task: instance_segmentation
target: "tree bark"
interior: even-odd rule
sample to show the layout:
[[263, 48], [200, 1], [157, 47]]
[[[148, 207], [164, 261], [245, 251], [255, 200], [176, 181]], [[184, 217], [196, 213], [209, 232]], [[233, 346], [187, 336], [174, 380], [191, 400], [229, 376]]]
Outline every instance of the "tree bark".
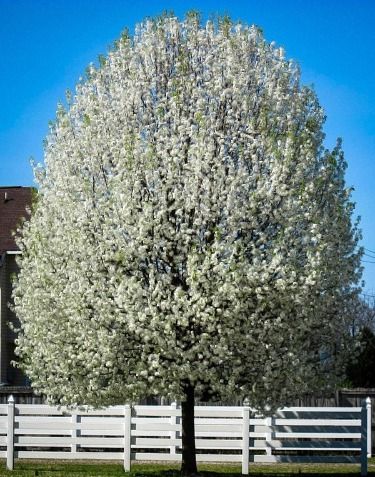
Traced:
[[187, 382], [183, 384], [183, 386], [185, 397], [181, 404], [182, 418], [182, 459], [181, 474], [185, 476], [189, 476], [197, 474], [196, 454], [195, 443], [194, 411], [194, 386]]

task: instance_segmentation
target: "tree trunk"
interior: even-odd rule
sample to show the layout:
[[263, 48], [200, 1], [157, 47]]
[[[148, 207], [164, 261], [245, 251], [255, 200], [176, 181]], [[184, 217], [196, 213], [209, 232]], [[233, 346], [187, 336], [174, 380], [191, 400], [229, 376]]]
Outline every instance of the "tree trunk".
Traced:
[[181, 471], [182, 475], [187, 476], [197, 474], [195, 439], [194, 416], [194, 386], [187, 382], [183, 384], [185, 395], [184, 399], [181, 404], [182, 418], [182, 462]]

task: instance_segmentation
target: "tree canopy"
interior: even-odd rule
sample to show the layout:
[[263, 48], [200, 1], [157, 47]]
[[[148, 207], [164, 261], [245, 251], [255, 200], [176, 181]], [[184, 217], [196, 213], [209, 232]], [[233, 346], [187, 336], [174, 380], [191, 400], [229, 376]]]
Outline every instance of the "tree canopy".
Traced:
[[197, 15], [192, 13], [183, 22], [171, 15], [139, 24], [133, 37], [124, 34], [98, 67], [91, 65], [66, 108], [60, 107], [45, 144], [45, 164], [36, 168], [40, 199], [30, 221], [24, 225], [19, 242], [22, 251], [21, 270], [14, 293], [16, 311], [22, 323], [17, 352], [34, 386], [55, 402], [63, 404], [82, 403], [101, 405], [129, 402], [151, 393], [187, 401], [187, 395], [227, 398], [235, 395], [248, 398], [251, 405], [261, 409], [281, 405], [301, 393], [334, 384], [341, 374], [349, 319], [339, 310], [356, 293], [360, 270], [359, 232], [352, 220], [351, 190], [344, 185], [345, 162], [339, 141], [333, 152], [323, 149], [324, 114], [312, 89], [301, 85], [298, 64], [286, 59], [283, 49], [267, 43], [258, 27], [235, 24], [226, 18], [202, 26]]

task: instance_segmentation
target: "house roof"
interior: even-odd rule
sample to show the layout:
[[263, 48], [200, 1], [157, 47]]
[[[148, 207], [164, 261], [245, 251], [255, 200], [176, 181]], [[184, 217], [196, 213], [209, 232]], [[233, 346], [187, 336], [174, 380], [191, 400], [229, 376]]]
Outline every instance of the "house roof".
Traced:
[[14, 239], [13, 233], [17, 228], [22, 217], [26, 217], [28, 216], [26, 208], [31, 205], [33, 187], [28, 187], [15, 186], [13, 187], [0, 187], [0, 253], [8, 251], [17, 251], [18, 249]]

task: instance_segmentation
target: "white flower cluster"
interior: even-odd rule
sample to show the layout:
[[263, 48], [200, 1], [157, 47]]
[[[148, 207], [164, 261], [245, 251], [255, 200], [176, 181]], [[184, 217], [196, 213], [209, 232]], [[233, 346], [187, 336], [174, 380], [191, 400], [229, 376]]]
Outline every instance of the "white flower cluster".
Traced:
[[[181, 383], [190, 382], [198, 393], [222, 397], [245, 395], [254, 407], [276, 406], [305, 391], [335, 380], [345, 346], [347, 323], [339, 309], [354, 293], [360, 275], [357, 226], [351, 224], [353, 205], [344, 182], [345, 163], [339, 146], [332, 152], [322, 150], [324, 115], [312, 90], [300, 86], [298, 67], [285, 59], [283, 50], [267, 43], [258, 28], [210, 22], [203, 28], [192, 14], [183, 23], [171, 16], [138, 25], [134, 39], [124, 35], [98, 69], [90, 65], [87, 78], [79, 84], [67, 110], [61, 107], [46, 142], [45, 165], [36, 170], [41, 191], [31, 221], [24, 226], [19, 243], [22, 250], [21, 270], [14, 292], [15, 308], [22, 325], [17, 350], [34, 386], [55, 402], [63, 404], [82, 403], [101, 405], [128, 402], [153, 393], [181, 398]], [[321, 351], [332, 358], [329, 363], [322, 363]]]

